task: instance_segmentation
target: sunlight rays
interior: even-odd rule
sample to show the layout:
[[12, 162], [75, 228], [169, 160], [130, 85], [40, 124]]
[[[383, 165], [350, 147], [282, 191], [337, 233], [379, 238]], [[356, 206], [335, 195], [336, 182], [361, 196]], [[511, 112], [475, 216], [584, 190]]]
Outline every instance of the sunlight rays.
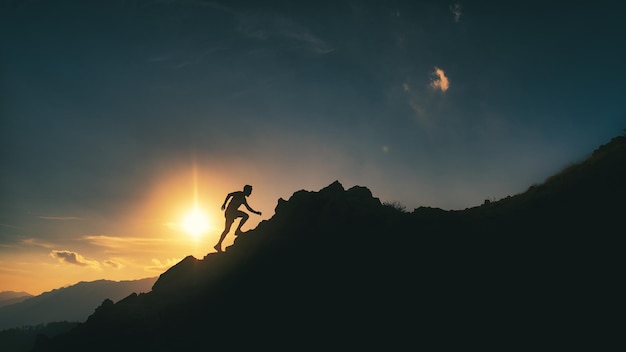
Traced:
[[210, 222], [205, 212], [201, 210], [199, 206], [198, 185], [198, 178], [197, 163], [194, 161], [193, 170], [193, 209], [188, 212], [184, 217], [181, 224], [182, 229], [187, 233], [197, 239], [202, 235], [206, 233], [210, 230]]

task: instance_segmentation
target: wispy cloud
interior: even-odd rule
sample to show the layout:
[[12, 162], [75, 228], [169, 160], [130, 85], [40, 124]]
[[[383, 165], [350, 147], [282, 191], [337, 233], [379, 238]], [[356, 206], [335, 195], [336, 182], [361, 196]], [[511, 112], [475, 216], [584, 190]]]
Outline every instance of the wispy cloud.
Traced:
[[418, 101], [417, 95], [416, 97], [415, 95], [409, 98], [409, 105], [414, 114], [415, 120], [421, 124], [421, 125], [425, 125], [430, 123], [426, 110]]
[[15, 245], [11, 244], [4, 244], [0, 243], [0, 248], [9, 248], [13, 249], [14, 248], [19, 248]]
[[152, 260], [152, 265], [146, 266], [145, 269], [147, 271], [156, 271], [161, 272], [180, 262], [180, 259], [178, 258], [167, 259], [163, 262], [158, 259], [154, 258]]
[[449, 8], [453, 15], [455, 20], [455, 22], [459, 22], [462, 15], [462, 8], [459, 2], [456, 3], [452, 4]]
[[[326, 43], [326, 42], [315, 35], [308, 29], [290, 18], [271, 12], [256, 12], [252, 13], [236, 10], [230, 7], [214, 1], [186, 0], [183, 2], [190, 5], [208, 8], [224, 12], [226, 14], [234, 16], [239, 22], [237, 30], [250, 38], [261, 40], [267, 40], [271, 38], [286, 38], [302, 44], [308, 49], [320, 54], [324, 54], [335, 50]], [[169, 0], [160, 0], [160, 2], [169, 2]]]
[[435, 66], [435, 70], [432, 74], [433, 77], [430, 84], [431, 88], [445, 92], [449, 89], [450, 84], [449, 80], [446, 76], [444, 70], [441, 69]]
[[39, 216], [38, 218], [45, 220], [64, 221], [83, 220], [79, 217], [73, 216]]
[[100, 269], [100, 264], [96, 261], [86, 259], [81, 255], [75, 252], [67, 250], [53, 250], [50, 252], [50, 256], [58, 260], [59, 262], [64, 263], [93, 268]]
[[307, 28], [289, 18], [272, 13], [260, 14], [239, 14], [239, 20], [238, 31], [251, 38], [259, 40], [281, 39], [285, 39], [306, 50], [319, 54], [325, 54], [335, 50], [328, 43], [317, 36]]
[[110, 260], [106, 260], [102, 263], [106, 266], [116, 269], [120, 269], [124, 266], [122, 264], [116, 261]]
[[52, 243], [43, 241], [39, 239], [33, 238], [28, 238], [23, 240], [22, 239], [22, 244], [33, 246], [43, 247], [44, 248], [51, 249], [55, 247], [57, 247], [58, 246]]
[[303, 44], [308, 49], [318, 54], [325, 54], [334, 51], [334, 48], [332, 48], [323, 40], [319, 38], [307, 30], [303, 28], [294, 28], [294, 31], [288, 31], [281, 33], [286, 37]]
[[446, 92], [449, 88], [450, 82], [442, 69], [435, 67], [431, 74], [430, 80], [427, 84], [412, 82], [408, 76], [401, 85], [402, 94], [405, 98], [409, 108], [413, 113], [415, 121], [419, 123], [421, 127], [426, 127], [430, 128], [436, 126], [436, 121], [440, 107], [439, 91]]
[[16, 229], [20, 229], [22, 228], [17, 226], [6, 224], [4, 224], [0, 223], [0, 226], [3, 227], [11, 228]]
[[174, 237], [170, 238], [155, 238], [133, 237], [120, 237], [101, 235], [91, 235], [82, 237], [90, 244], [102, 248], [104, 253], [108, 255], [119, 255], [126, 256], [132, 253], [136, 254], [157, 253], [165, 252], [177, 249], [181, 249], [185, 248], [186, 243]]
[[129, 237], [120, 237], [101, 235], [90, 235], [83, 238], [87, 240], [92, 244], [103, 247], [114, 249], [124, 249], [130, 246], [162, 245], [172, 242], [174, 240], [155, 238]]

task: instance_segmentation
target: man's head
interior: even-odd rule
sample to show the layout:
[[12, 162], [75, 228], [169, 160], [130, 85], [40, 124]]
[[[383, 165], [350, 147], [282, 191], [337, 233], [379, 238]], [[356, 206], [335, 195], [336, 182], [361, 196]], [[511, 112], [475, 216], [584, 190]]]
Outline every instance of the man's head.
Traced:
[[252, 191], [252, 186], [250, 185], [245, 185], [243, 189], [243, 190], [246, 195], [250, 195]]

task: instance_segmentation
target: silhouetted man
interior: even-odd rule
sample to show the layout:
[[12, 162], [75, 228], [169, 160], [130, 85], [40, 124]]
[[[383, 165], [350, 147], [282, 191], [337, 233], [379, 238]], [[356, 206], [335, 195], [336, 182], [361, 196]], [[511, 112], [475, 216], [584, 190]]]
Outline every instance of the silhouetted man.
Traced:
[[[260, 215], [262, 213], [252, 209], [247, 202], [246, 197], [250, 195], [252, 191], [252, 186], [248, 185], [244, 185], [243, 191], [236, 191], [228, 194], [224, 202], [221, 207], [222, 210], [226, 209], [225, 214], [226, 221], [225, 222], [225, 228], [220, 237], [219, 241], [214, 247], [218, 252], [222, 252], [221, 244], [228, 233], [235, 219], [241, 217], [239, 224], [235, 232], [235, 236], [241, 234], [241, 228], [248, 219], [250, 215], [238, 209], [242, 204], [251, 212]], [[231, 200], [227, 208], [226, 208], [226, 204], [230, 198]]]

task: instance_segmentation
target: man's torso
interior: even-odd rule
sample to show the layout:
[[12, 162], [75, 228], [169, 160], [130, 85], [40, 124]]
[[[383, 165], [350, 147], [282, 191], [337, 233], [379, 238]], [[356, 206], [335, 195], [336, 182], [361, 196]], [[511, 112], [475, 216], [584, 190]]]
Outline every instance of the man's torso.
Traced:
[[243, 192], [239, 191], [238, 192], [234, 192], [226, 211], [229, 212], [233, 212], [237, 211], [240, 206], [246, 202], [245, 195]]

